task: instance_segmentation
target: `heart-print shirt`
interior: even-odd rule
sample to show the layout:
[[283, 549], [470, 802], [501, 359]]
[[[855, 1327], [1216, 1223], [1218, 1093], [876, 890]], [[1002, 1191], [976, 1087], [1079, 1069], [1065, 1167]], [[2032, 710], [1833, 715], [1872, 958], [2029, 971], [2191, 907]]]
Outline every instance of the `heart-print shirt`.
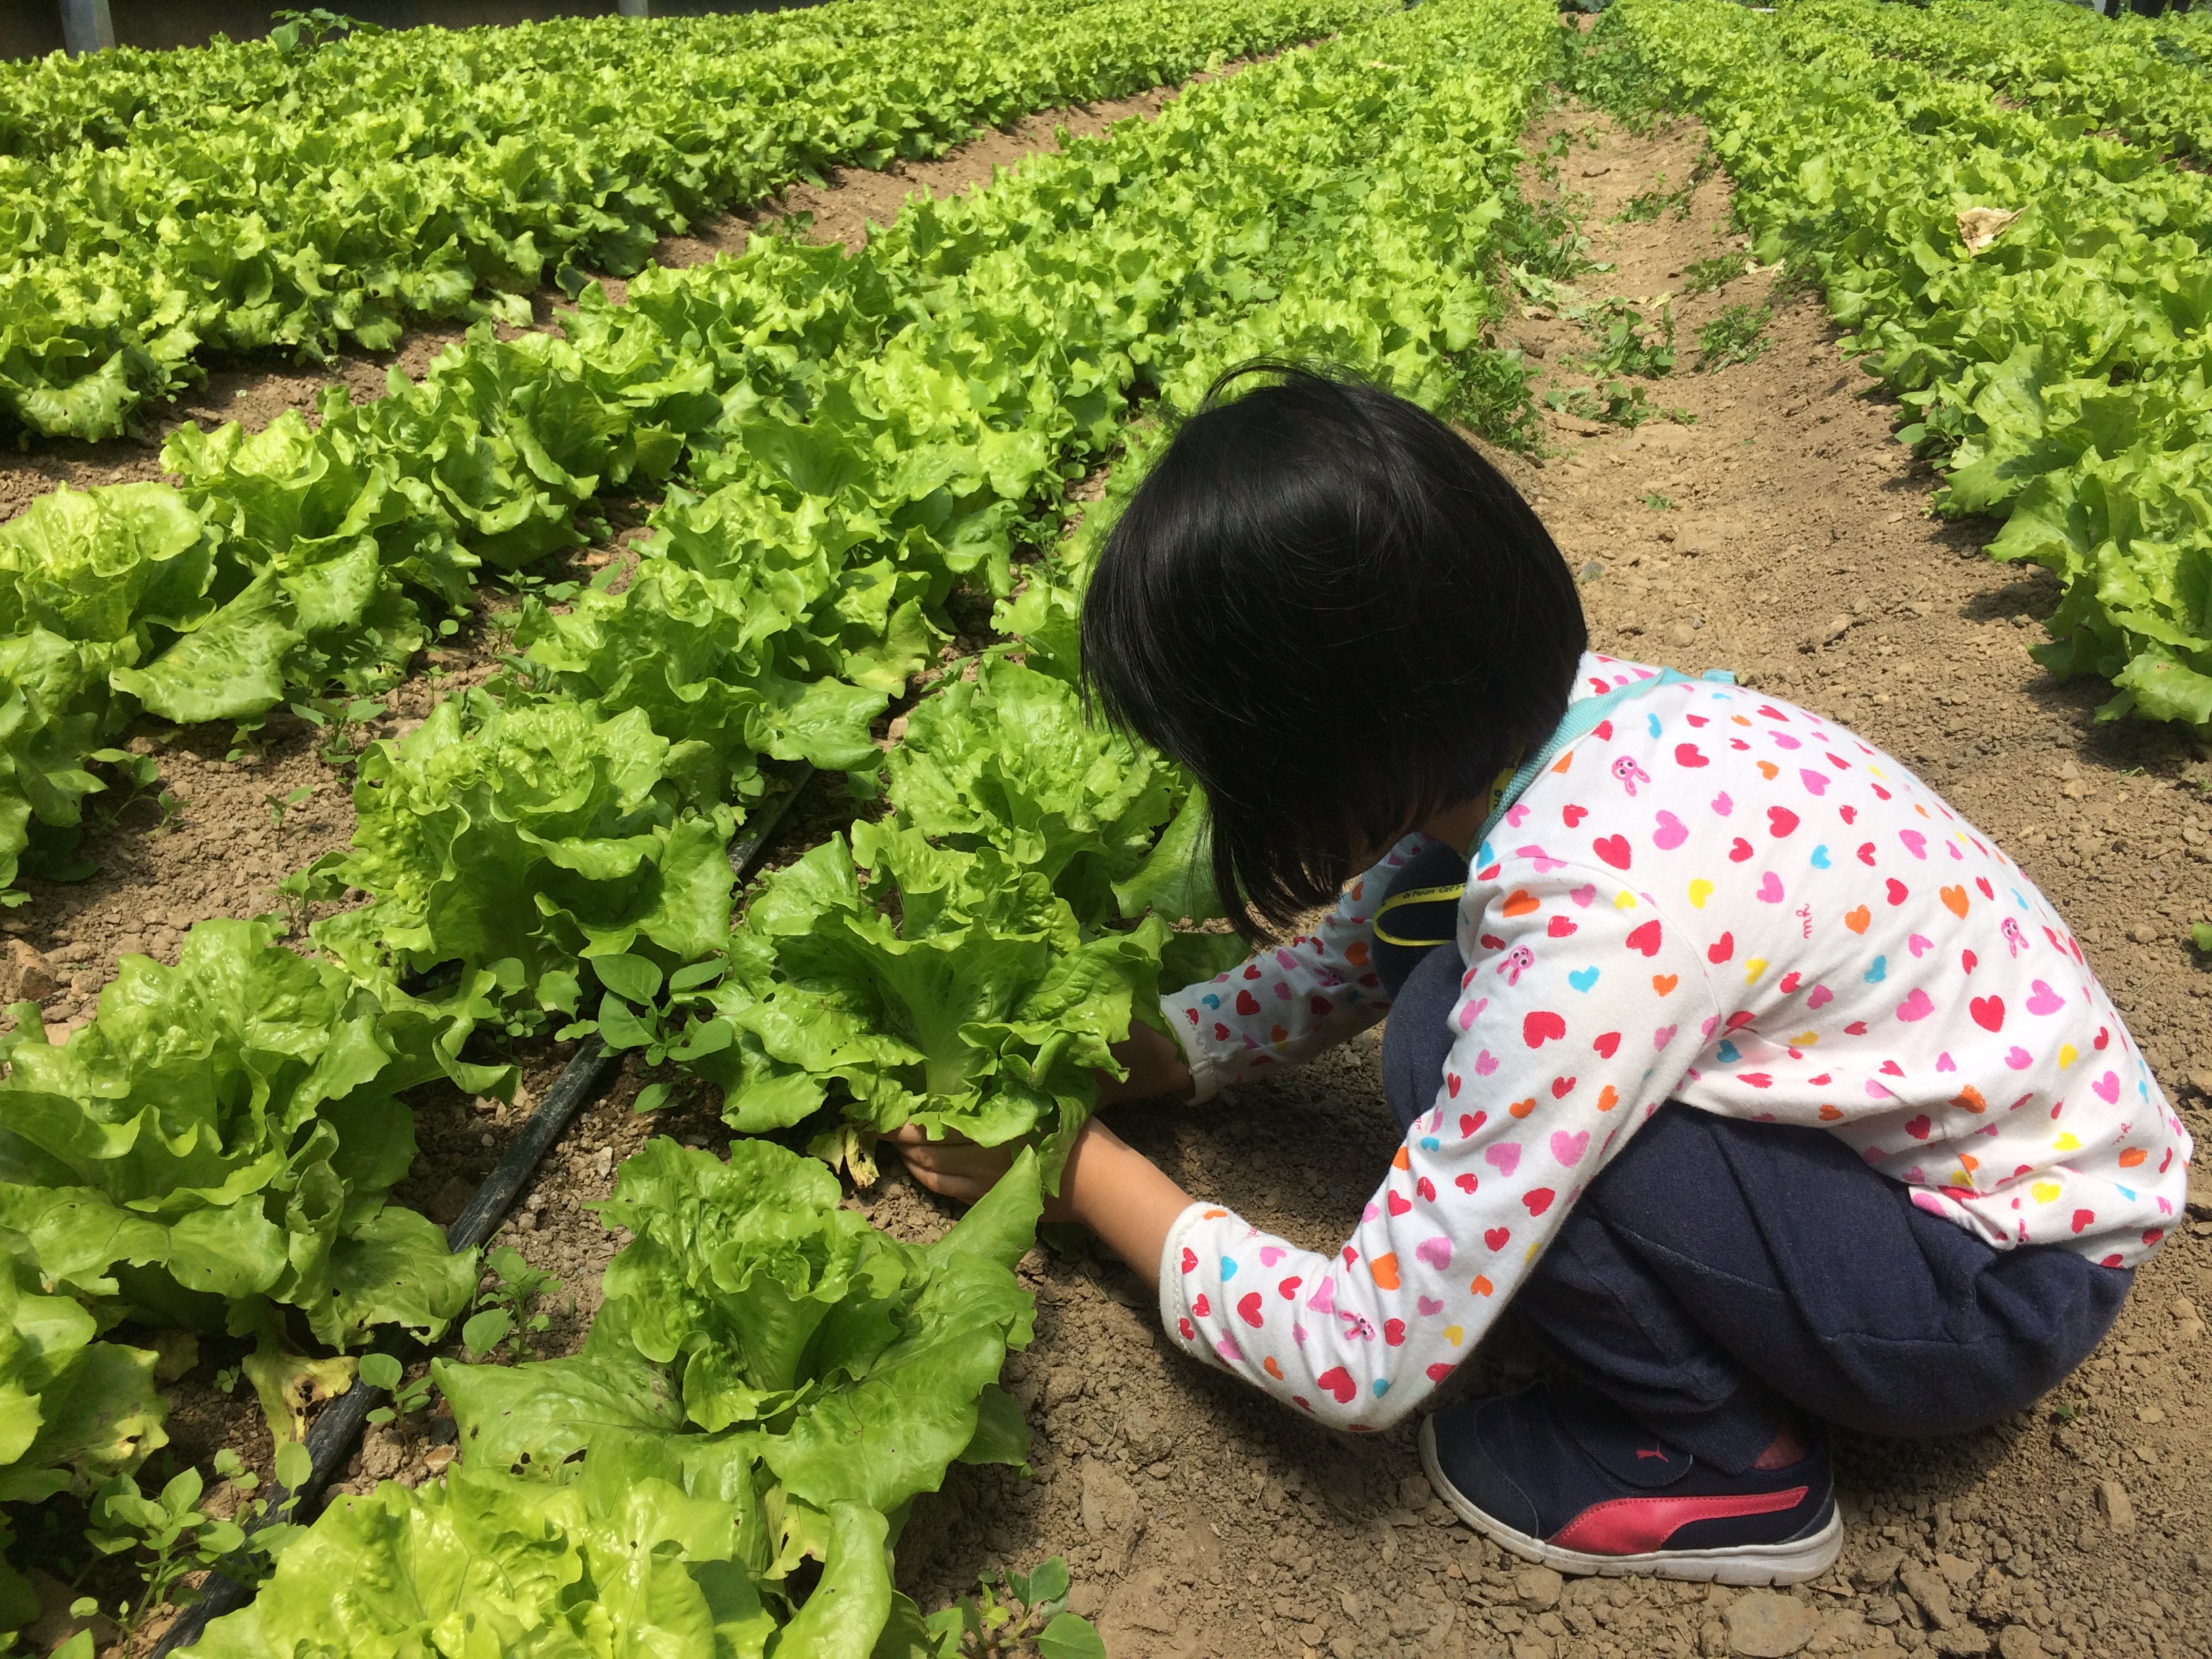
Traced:
[[[1589, 1182], [1667, 1099], [1728, 1117], [1826, 1127], [1912, 1193], [1914, 1202], [1996, 1246], [2052, 1243], [2115, 1267], [2144, 1261], [2182, 1210], [2191, 1142], [2061, 918], [2021, 870], [1903, 766], [1822, 716], [1743, 688], [1693, 680], [1650, 690], [1560, 751], [1474, 854], [1455, 939], [1465, 969], [1445, 1073], [1351, 1237], [1337, 1251], [1318, 1254], [1266, 1234], [1218, 1205], [1192, 1204], [1173, 1224], [1161, 1262], [1160, 1304], [1164, 1328], [1188, 1350], [1340, 1426], [1381, 1428], [1405, 1414], [1473, 1349]], [[1310, 1056], [1382, 1018], [1389, 1004], [1370, 963], [1370, 915], [1395, 868], [1429, 843], [1416, 835], [1352, 886], [1318, 930], [1164, 1000], [1204, 1097], [1232, 1080]], [[1592, 654], [1583, 660], [1577, 701], [1656, 672]]]

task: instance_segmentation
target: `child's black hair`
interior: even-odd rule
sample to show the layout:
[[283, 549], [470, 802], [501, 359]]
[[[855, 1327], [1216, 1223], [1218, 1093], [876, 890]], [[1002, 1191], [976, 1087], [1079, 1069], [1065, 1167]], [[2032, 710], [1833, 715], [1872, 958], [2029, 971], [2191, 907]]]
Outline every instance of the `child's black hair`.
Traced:
[[1420, 407], [1340, 372], [1263, 360], [1222, 374], [1133, 494], [1103, 551], [1081, 613], [1084, 691], [1114, 720], [1182, 763], [1207, 792], [1215, 881], [1228, 914], [1249, 939], [1327, 902], [1370, 860], [1438, 810], [1486, 793], [1498, 771], [1543, 742], [1563, 715], [1588, 633], [1575, 584], [1553, 541], [1526, 501], [1471, 443]]

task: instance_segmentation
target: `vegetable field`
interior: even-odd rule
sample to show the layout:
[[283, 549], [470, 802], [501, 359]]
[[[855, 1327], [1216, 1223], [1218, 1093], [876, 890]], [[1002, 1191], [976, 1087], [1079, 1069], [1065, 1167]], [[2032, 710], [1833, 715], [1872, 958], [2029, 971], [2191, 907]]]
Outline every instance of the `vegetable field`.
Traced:
[[[2101, 971], [2178, 1101], [2211, 1099], [2212, 510], [2202, 161], [2212, 140], [2212, 40], [2193, 19], [2112, 22], [2047, 0], [1619, 0], [1586, 33], [1540, 0], [853, 0], [783, 14], [457, 33], [335, 27], [289, 45], [0, 65], [0, 426], [38, 480], [96, 463], [122, 480], [32, 494], [0, 525], [0, 1650], [206, 1655], [1726, 1652], [1748, 1613], [1659, 1586], [1610, 1599], [1529, 1582], [1454, 1528], [1403, 1436], [1352, 1449], [1232, 1395], [1155, 1346], [1134, 1281], [1081, 1241], [1036, 1228], [1068, 1145], [1158, 994], [1234, 963], [1204, 873], [1204, 802], [1163, 758], [1085, 720], [1074, 630], [1089, 561], [1158, 440], [1162, 413], [1265, 353], [1328, 357], [1384, 379], [1490, 446], [1581, 570], [1601, 648], [1692, 669], [1726, 661], [1928, 769], [2084, 921]], [[1844, 1455], [1852, 1542], [1802, 1607], [1813, 1651], [2202, 1652], [2212, 1212], [2144, 1271], [2117, 1362], [2069, 1386], [2051, 1419], [1924, 1458], [1870, 1444]], [[1355, 1212], [1391, 1133], [1358, 1048], [1209, 1109], [1116, 1119], [1193, 1189], [1316, 1239]], [[884, 175], [954, 182], [969, 143], [1039, 112], [1174, 89], [964, 187], [918, 191], [846, 246], [812, 234], [806, 206]], [[957, 1218], [878, 1152], [908, 1123], [1021, 1144], [1015, 1173]], [[326, 364], [344, 383], [272, 418], [160, 429], [209, 378]], [[471, 1235], [469, 1200], [562, 1095], [613, 1055], [615, 1081]], [[367, 1434], [316, 1463], [308, 1425], [374, 1401]], [[744, 210], [744, 251], [684, 265], [664, 256]], [[1270, 1125], [1293, 1117], [1341, 1168], [1288, 1167]], [[254, 1592], [226, 1617], [175, 1616], [222, 1577]], [[1939, 1613], [1906, 1565], [1967, 1559]], [[2133, 1564], [2125, 1611], [2071, 1565]], [[1510, 1331], [1464, 1386], [1519, 1375]]]

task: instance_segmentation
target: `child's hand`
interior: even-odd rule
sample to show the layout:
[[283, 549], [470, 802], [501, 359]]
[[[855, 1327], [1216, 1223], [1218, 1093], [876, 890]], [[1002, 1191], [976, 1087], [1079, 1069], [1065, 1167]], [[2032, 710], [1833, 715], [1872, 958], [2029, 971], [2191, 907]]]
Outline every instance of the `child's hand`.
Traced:
[[[1159, 1255], [1172, 1222], [1191, 1200], [1177, 1184], [1094, 1117], [1079, 1134], [1063, 1171], [1060, 1194], [1045, 1200], [1042, 1220], [1057, 1223], [1077, 1222], [1089, 1226], [1148, 1284], [1157, 1284]], [[898, 1149], [913, 1178], [927, 1190], [969, 1204], [986, 1194], [1009, 1170], [1019, 1143], [987, 1149], [955, 1133], [932, 1141], [919, 1125], [909, 1124], [882, 1138]]]
[[1103, 1070], [1097, 1071], [1099, 1104], [1103, 1106], [1120, 1101], [1168, 1096], [1188, 1097], [1193, 1086], [1191, 1070], [1176, 1041], [1149, 1025], [1133, 1021], [1130, 1036], [1110, 1049], [1115, 1059], [1127, 1069], [1127, 1077], [1117, 1079]]
[[[898, 1150], [912, 1178], [927, 1190], [969, 1205], [982, 1198], [1007, 1171], [1022, 1145], [1020, 1141], [985, 1148], [957, 1131], [948, 1131], [942, 1139], [931, 1139], [921, 1125], [909, 1123], [882, 1138]], [[1046, 1219], [1066, 1219], [1051, 1214], [1052, 1200], [1048, 1200]]]

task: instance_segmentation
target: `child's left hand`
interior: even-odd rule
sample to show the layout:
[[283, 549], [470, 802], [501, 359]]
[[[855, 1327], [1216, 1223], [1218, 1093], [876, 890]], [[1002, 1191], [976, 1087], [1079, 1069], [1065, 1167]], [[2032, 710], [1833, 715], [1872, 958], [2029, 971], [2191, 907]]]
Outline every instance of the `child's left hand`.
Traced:
[[[1086, 1224], [1147, 1284], [1156, 1284], [1160, 1255], [1174, 1220], [1192, 1200], [1176, 1182], [1095, 1117], [1087, 1121], [1076, 1139], [1062, 1171], [1060, 1194], [1045, 1198], [1042, 1220]], [[1019, 1143], [996, 1147], [981, 1147], [957, 1132], [933, 1140], [919, 1125], [908, 1124], [883, 1138], [897, 1148], [914, 1179], [928, 1190], [967, 1204], [981, 1198], [1010, 1168]]]
[[[884, 1141], [896, 1147], [912, 1178], [929, 1191], [967, 1205], [979, 1200], [1005, 1176], [1023, 1144], [1019, 1141], [985, 1148], [957, 1131], [947, 1131], [943, 1138], [933, 1139], [919, 1124], [909, 1123], [882, 1137]], [[1065, 1199], [1047, 1195], [1043, 1219], [1060, 1223], [1077, 1218], [1066, 1211]]]

